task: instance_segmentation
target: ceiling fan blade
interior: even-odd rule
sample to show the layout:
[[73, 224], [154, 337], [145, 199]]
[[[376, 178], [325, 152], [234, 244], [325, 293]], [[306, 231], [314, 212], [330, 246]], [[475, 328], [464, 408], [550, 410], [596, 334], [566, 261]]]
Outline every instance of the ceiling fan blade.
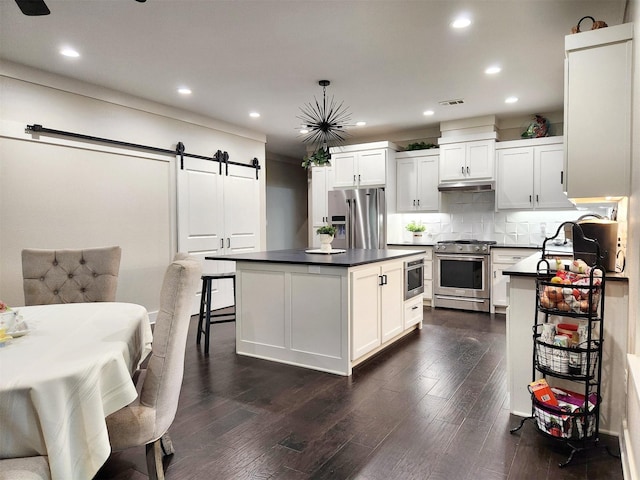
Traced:
[[43, 0], [15, 0], [20, 9], [24, 15], [30, 16], [34, 16], [47, 15], [51, 13], [49, 9]]

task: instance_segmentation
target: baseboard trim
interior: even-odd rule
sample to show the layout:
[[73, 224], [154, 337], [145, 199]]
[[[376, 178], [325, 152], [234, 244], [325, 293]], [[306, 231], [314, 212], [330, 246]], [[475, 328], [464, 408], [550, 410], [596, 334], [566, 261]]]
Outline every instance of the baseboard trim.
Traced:
[[624, 420], [623, 423], [622, 434], [620, 438], [620, 446], [621, 460], [623, 471], [623, 478], [626, 480], [640, 480], [638, 475], [637, 464], [633, 456], [633, 450], [630, 441], [630, 434], [626, 420]]

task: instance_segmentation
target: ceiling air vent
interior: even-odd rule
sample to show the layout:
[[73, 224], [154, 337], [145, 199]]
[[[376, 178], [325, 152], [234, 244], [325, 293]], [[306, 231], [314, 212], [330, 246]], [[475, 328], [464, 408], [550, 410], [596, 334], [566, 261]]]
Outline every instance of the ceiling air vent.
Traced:
[[454, 99], [452, 100], [448, 100], [437, 102], [441, 105], [444, 106], [448, 106], [461, 104], [465, 103], [463, 99]]

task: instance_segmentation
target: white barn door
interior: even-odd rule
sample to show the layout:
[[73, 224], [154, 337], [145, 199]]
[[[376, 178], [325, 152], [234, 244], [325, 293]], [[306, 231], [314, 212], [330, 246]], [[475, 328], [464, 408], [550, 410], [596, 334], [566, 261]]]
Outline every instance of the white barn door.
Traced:
[[[224, 254], [223, 179], [219, 172], [219, 162], [185, 157], [181, 165], [181, 159], [177, 158], [177, 188], [176, 192], [177, 202], [178, 251], [188, 253], [201, 261], [203, 273], [217, 273], [227, 268], [233, 270], [233, 262], [221, 262], [205, 260], [206, 256]], [[230, 281], [213, 282], [212, 291], [213, 308], [220, 308], [232, 304], [232, 289]], [[200, 289], [198, 289], [192, 311], [193, 315], [199, 312], [200, 296]]]

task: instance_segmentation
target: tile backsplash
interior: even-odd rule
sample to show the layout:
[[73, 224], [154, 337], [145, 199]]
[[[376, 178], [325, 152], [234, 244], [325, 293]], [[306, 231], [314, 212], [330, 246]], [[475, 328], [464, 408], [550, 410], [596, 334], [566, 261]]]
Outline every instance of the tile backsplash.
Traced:
[[[388, 215], [388, 243], [401, 243], [411, 241], [411, 235], [404, 227], [411, 221], [424, 224], [426, 228], [424, 236], [425, 244], [442, 240], [475, 239], [496, 241], [501, 244], [510, 245], [541, 245], [545, 237], [554, 236], [560, 225], [566, 221], [572, 221], [587, 213], [596, 213], [607, 217], [611, 215], [612, 205], [608, 204], [598, 205], [591, 205], [587, 208], [560, 210], [495, 211], [495, 192], [448, 192], [441, 195], [440, 211], [436, 213], [397, 213]], [[560, 237], [564, 236], [561, 230]]]

